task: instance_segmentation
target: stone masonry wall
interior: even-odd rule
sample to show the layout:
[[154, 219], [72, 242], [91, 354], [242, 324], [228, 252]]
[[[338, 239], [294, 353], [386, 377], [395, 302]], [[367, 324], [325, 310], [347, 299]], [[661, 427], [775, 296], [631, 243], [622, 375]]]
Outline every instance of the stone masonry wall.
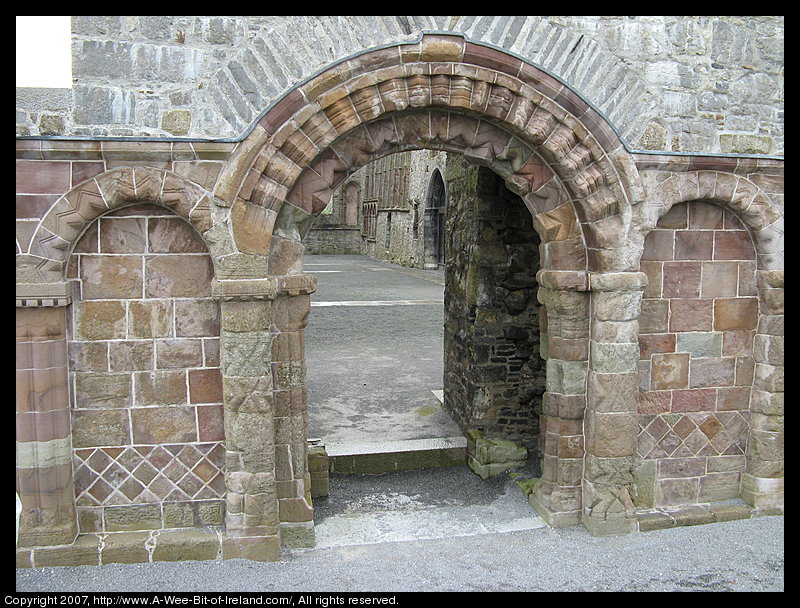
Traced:
[[754, 370], [753, 345], [759, 309], [755, 270], [755, 252], [750, 236], [738, 218], [729, 211], [705, 201], [674, 205], [647, 237], [640, 269], [648, 275], [649, 283], [643, 294], [639, 341], [641, 348], [640, 362], [639, 429], [637, 448], [638, 501], [641, 506], [654, 507], [737, 499], [747, 451], [750, 417], [750, 396]]
[[610, 119], [631, 149], [689, 152], [783, 154], [783, 16], [638, 16], [324, 16], [320, 17], [198, 16], [73, 16], [73, 88], [44, 95], [36, 90], [17, 90], [17, 135], [166, 136], [205, 138], [239, 138], [265, 108], [291, 87], [326, 66], [363, 49], [418, 37], [424, 31], [450, 31], [509, 51], [559, 76]]
[[[76, 19], [80, 52], [105, 49], [76, 82], [60, 133], [86, 138], [40, 138], [43, 114], [19, 108], [16, 149], [17, 489], [23, 504], [17, 567], [169, 559], [280, 559], [281, 547], [313, 544], [314, 522], [307, 454], [307, 408], [304, 330], [317, 280], [303, 271], [303, 238], [336, 189], [358, 168], [395, 152], [429, 148], [455, 153], [482, 167], [458, 185], [478, 212], [450, 233], [450, 251], [462, 276], [452, 282], [454, 335], [468, 377], [461, 412], [478, 402], [480, 423], [506, 425], [514, 412], [535, 424], [536, 407], [515, 407], [542, 388], [536, 351], [535, 317], [542, 316], [541, 354], [548, 359], [541, 418], [542, 476], [528, 499], [551, 526], [582, 525], [597, 536], [784, 511], [784, 161], [775, 155], [782, 153], [782, 18], [296, 17], [88, 18]], [[221, 439], [186, 421], [221, 408], [193, 390], [192, 376], [214, 374], [214, 333], [178, 333], [180, 314], [150, 335], [141, 335], [141, 323], [210, 296], [217, 302], [224, 429], [224, 530], [158, 527], [210, 522], [182, 510], [166, 515], [170, 498], [140, 475], [147, 455], [175, 445], [180, 456]], [[156, 229], [174, 220], [160, 211], [167, 208], [197, 232], [208, 252], [172, 250]], [[89, 468], [108, 488], [115, 505], [92, 493]], [[171, 59], [196, 51], [203, 57], [173, 73]], [[155, 379], [166, 379], [158, 401], [142, 391]], [[697, 503], [731, 496], [737, 479], [739, 504]], [[741, 407], [753, 359], [748, 416]], [[137, 503], [138, 482], [158, 500]], [[685, 225], [669, 211], [688, 202]], [[461, 33], [419, 35], [433, 25]], [[746, 234], [754, 251], [730, 248]], [[121, 460], [125, 453], [144, 458], [139, 468]], [[704, 104], [715, 98], [720, 110], [706, 117]], [[188, 131], [161, 128], [188, 118]], [[108, 379], [108, 390], [100, 394], [94, 375]], [[167, 463], [155, 474], [175, 482]], [[156, 216], [138, 206], [145, 201], [159, 206]], [[117, 458], [111, 470], [91, 458]], [[147, 424], [155, 410], [168, 425]], [[698, 200], [725, 209], [720, 218]], [[746, 434], [744, 470], [737, 453]], [[156, 115], [162, 127], [142, 126]]]
[[74, 248], [67, 276], [74, 284], [73, 304], [68, 311], [69, 382], [72, 396], [72, 435], [76, 509], [81, 534], [216, 525], [224, 523], [224, 438], [219, 347], [219, 305], [209, 297], [212, 265], [205, 246], [189, 223], [156, 205], [138, 205], [118, 210], [93, 222]]
[[446, 173], [450, 191], [446, 236], [445, 291], [445, 352], [444, 407], [465, 433], [469, 430], [478, 430], [486, 437], [511, 439], [531, 448], [537, 444], [541, 398], [545, 388], [545, 366], [539, 355], [539, 309], [535, 274], [539, 267], [539, 240], [530, 220], [530, 214], [518, 197], [506, 189], [501, 179], [489, 169], [471, 165], [458, 156], [450, 156]]

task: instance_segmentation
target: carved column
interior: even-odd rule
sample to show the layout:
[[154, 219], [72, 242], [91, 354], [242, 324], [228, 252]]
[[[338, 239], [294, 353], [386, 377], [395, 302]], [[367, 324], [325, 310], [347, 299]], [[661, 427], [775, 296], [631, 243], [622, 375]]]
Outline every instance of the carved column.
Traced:
[[536, 275], [539, 286], [538, 298], [547, 313], [540, 324], [542, 335], [542, 356], [547, 362], [547, 381], [540, 424], [540, 446], [542, 454], [542, 477], [530, 497], [531, 503], [550, 526], [559, 527], [578, 525], [581, 520], [581, 482], [583, 475], [584, 441], [584, 415], [586, 408], [586, 382], [588, 362], [589, 316], [589, 295], [586, 291], [588, 285], [586, 273], [541, 271]]
[[282, 542], [293, 546], [313, 544], [313, 516], [306, 462], [306, 436], [307, 422], [303, 333], [310, 307], [310, 294], [315, 288], [315, 280], [309, 274], [261, 279], [214, 281], [211, 291], [221, 304], [221, 340], [226, 448], [226, 538], [223, 543], [223, 558], [243, 558], [265, 561], [279, 560]]
[[69, 544], [75, 540], [77, 533], [72, 467], [72, 453], [66, 335], [66, 306], [71, 302], [67, 283], [52, 284], [18, 284], [16, 294], [16, 486], [23, 505], [18, 546], [31, 546]]
[[273, 381], [271, 367], [272, 334], [271, 330], [272, 308], [277, 289], [275, 279], [216, 281], [212, 283], [212, 293], [220, 301], [221, 323], [221, 350], [226, 450], [225, 470], [226, 480], [226, 537], [223, 542], [223, 558], [243, 558], [262, 561], [274, 561], [280, 558], [280, 543], [277, 492], [275, 480], [275, 443]]
[[311, 275], [302, 274], [278, 277], [278, 294], [273, 305], [273, 316], [272, 369], [274, 382], [275, 422], [276, 478], [282, 543], [286, 546], [314, 546], [313, 512], [311, 494], [311, 480], [307, 464], [307, 435], [308, 421], [304, 332], [310, 311], [310, 295], [316, 288], [316, 279]]
[[757, 271], [760, 309], [758, 331], [754, 343], [755, 371], [750, 403], [751, 427], [747, 457], [747, 467], [742, 479], [742, 498], [753, 507], [762, 512], [779, 511], [783, 509], [784, 497], [784, 277], [783, 271]]
[[582, 508], [582, 524], [594, 535], [624, 534], [636, 531], [637, 527], [631, 491], [634, 478], [635, 454], [638, 427], [637, 408], [639, 346], [638, 341], [638, 322], [642, 292], [647, 283], [646, 274], [637, 272], [590, 274], [591, 302], [591, 332], [585, 425], [586, 447]]

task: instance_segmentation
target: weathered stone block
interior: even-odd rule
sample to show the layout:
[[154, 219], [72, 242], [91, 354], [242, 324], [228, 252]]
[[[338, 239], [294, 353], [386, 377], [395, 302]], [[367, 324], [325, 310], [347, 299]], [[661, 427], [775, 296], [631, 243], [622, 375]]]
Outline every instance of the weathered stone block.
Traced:
[[593, 411], [602, 412], [630, 412], [636, 409], [637, 403], [638, 375], [636, 371], [624, 373], [598, 373], [590, 370], [588, 384], [587, 399]]
[[[101, 564], [120, 563], [148, 563], [150, 557], [146, 544], [150, 537], [148, 532], [119, 532], [106, 535], [101, 552]], [[129, 528], [132, 529], [148, 529], [154, 520], [148, 520], [142, 528]], [[118, 517], [118, 512], [112, 517]]]
[[[150, 370], [154, 368], [154, 362], [153, 343], [150, 341], [126, 341], [110, 342], [108, 345], [108, 367], [110, 371], [114, 372]], [[97, 346], [103, 346], [104, 349], [106, 345], [94, 345]]]
[[198, 441], [195, 409], [190, 407], [173, 407], [164, 408], [135, 408], [131, 410], [131, 420], [134, 443], [149, 444], [184, 443]]
[[156, 405], [179, 404], [187, 403], [186, 378], [186, 370], [166, 370], [164, 371], [142, 372], [135, 373], [135, 405]]
[[156, 367], [159, 369], [173, 369], [191, 367], [199, 367], [203, 365], [203, 361], [202, 344], [200, 340], [176, 339], [155, 340], [156, 352]]
[[161, 119], [161, 128], [171, 134], [177, 136], [188, 134], [191, 126], [192, 118], [192, 114], [190, 110], [181, 110], [178, 109], [162, 112]]
[[127, 413], [123, 410], [82, 410], [73, 412], [72, 421], [72, 440], [74, 448], [111, 445], [126, 445], [131, 439]]
[[214, 560], [218, 558], [221, 550], [221, 544], [215, 531], [211, 530], [164, 530], [158, 534], [152, 554], [152, 561], [177, 561], [190, 560], [195, 561]]
[[689, 367], [690, 355], [687, 353], [661, 353], [652, 355], [651, 360], [652, 364], [651, 373], [651, 387], [656, 390], [665, 389], [687, 388], [689, 380]]
[[118, 408], [127, 407], [132, 404], [131, 385], [131, 378], [129, 374], [92, 373], [76, 373], [75, 378], [75, 406], [79, 408]]
[[599, 373], [618, 374], [623, 374], [627, 372], [634, 372], [637, 370], [640, 351], [638, 343], [603, 343], [592, 341], [590, 343], [591, 365], [592, 370]]
[[710, 473], [701, 478], [698, 499], [699, 502], [715, 502], [731, 500], [739, 497], [740, 490], [741, 472], [721, 472], [719, 473]]
[[279, 561], [281, 553], [281, 543], [280, 536], [276, 534], [277, 535], [253, 537], [242, 537], [224, 536], [222, 544], [222, 559], [246, 559], [254, 561]]
[[154, 298], [170, 297], [177, 298], [191, 298], [202, 297], [211, 295], [210, 283], [214, 275], [212, 263], [210, 257], [206, 255], [162, 255], [145, 257], [145, 297]]
[[595, 456], [605, 458], [629, 456], [635, 453], [638, 426], [636, 415], [631, 412], [596, 412], [588, 411], [585, 418], [586, 448], [587, 452]]
[[222, 330], [221, 335], [221, 344], [223, 373], [227, 376], [259, 377], [271, 374], [271, 356], [272, 334], [268, 331], [232, 332]]
[[547, 370], [547, 392], [558, 393], [568, 395], [584, 394], [586, 392], [587, 362], [563, 361], [551, 358], [547, 360], [546, 366]]
[[125, 308], [124, 303], [117, 301], [87, 301], [74, 303], [75, 325], [75, 337], [88, 340], [119, 339], [126, 337]]
[[[106, 531], [111, 532], [162, 529], [161, 504], [141, 504], [139, 505], [109, 506], [105, 508], [103, 513]], [[133, 538], [139, 539], [141, 535], [116, 537], [114, 539]]]
[[37, 567], [68, 566], [81, 566], [85, 565], [94, 566], [99, 565], [100, 552], [99, 551], [100, 543], [98, 535], [80, 535], [72, 544], [59, 547], [39, 548], [34, 549], [33, 556]]
[[677, 335], [677, 341], [676, 350], [680, 352], [689, 352], [692, 358], [705, 357], [721, 357], [722, 353], [722, 339], [723, 337], [721, 332], [682, 332]]
[[188, 371], [189, 390], [190, 402], [194, 404], [205, 403], [222, 403], [223, 399], [222, 376], [220, 370], [216, 368], [210, 369], [197, 369]]
[[130, 302], [128, 308], [129, 338], [153, 338], [166, 337], [171, 336], [173, 304], [171, 300], [146, 300]]
[[220, 332], [220, 308], [216, 301], [208, 299], [183, 299], [175, 301], [175, 337], [197, 337], [218, 336]]
[[714, 330], [756, 329], [758, 321], [758, 300], [754, 298], [719, 298], [714, 301]]
[[736, 362], [734, 358], [718, 358], [697, 359], [692, 359], [690, 365], [690, 388], [708, 387], [731, 386], [735, 384], [735, 364]]

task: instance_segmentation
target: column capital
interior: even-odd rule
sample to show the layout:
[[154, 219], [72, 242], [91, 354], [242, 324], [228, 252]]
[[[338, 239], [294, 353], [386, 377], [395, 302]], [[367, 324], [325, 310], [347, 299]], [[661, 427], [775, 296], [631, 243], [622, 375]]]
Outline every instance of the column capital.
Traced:
[[71, 286], [69, 282], [61, 281], [62, 282], [42, 283], [16, 283], [16, 307], [65, 307], [72, 303]]
[[281, 296], [289, 296], [308, 295], [316, 291], [317, 281], [315, 276], [304, 273], [295, 275], [272, 276], [256, 279], [213, 280], [211, 285], [212, 297], [219, 301], [244, 301], [273, 300]]
[[589, 291], [613, 291], [644, 290], [648, 283], [648, 278], [646, 274], [642, 272], [617, 272], [603, 273], [589, 272], [588, 277]]

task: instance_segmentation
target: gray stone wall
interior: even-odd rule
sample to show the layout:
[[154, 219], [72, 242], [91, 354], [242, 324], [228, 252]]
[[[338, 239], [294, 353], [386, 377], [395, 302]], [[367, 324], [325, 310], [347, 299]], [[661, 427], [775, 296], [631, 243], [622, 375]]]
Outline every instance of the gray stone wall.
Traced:
[[530, 221], [530, 215], [520, 198], [506, 189], [501, 179], [489, 169], [471, 165], [458, 156], [451, 156], [445, 177], [449, 185], [445, 278], [445, 339], [444, 407], [465, 433], [474, 429], [486, 436], [515, 440], [529, 448], [536, 447], [543, 394], [545, 390], [545, 362], [540, 358], [539, 311], [535, 273], [539, 267], [539, 239]]
[[28, 88], [17, 90], [16, 135], [241, 138], [269, 106], [294, 86], [328, 66], [370, 48], [418, 38], [423, 31], [447, 31], [506, 50], [562, 79], [609, 119], [630, 149], [702, 153], [783, 154], [783, 17], [575, 16], [571, 17], [347, 16], [308, 17], [210, 16], [73, 16], [73, 88], [49, 96]]

